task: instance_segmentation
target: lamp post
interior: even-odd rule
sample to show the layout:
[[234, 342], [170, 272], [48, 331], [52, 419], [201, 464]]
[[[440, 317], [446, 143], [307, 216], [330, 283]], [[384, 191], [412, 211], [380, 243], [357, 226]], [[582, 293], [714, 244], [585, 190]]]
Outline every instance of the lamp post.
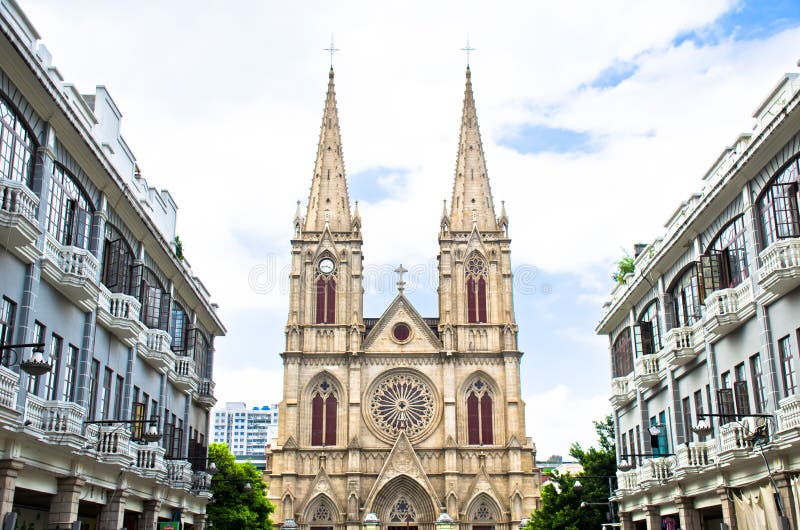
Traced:
[[583, 488], [583, 484], [579, 480], [579, 478], [604, 479], [607, 479], [608, 483], [608, 490], [609, 494], [607, 503], [600, 503], [582, 502], [580, 507], [585, 507], [591, 505], [607, 505], [611, 523], [616, 522], [616, 517], [612, 499], [614, 490], [612, 480], [617, 478], [615, 476], [595, 475], [585, 475], [579, 474], [576, 479], [573, 485], [573, 489], [580, 492]]
[[16, 352], [17, 349], [28, 348], [32, 348], [31, 356], [26, 360], [19, 363], [19, 368], [32, 376], [39, 376], [49, 372], [52, 368], [52, 363], [44, 357], [44, 343], [26, 343], [24, 344], [16, 344], [0, 345], [0, 352], [10, 351], [15, 354], [14, 360], [3, 364], [12, 365], [17, 365]]

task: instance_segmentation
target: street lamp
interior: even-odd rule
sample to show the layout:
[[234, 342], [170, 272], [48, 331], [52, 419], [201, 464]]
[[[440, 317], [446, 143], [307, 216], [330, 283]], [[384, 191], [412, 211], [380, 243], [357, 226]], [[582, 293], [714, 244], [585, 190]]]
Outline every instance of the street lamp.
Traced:
[[28, 359], [19, 363], [19, 368], [32, 376], [40, 376], [52, 370], [52, 363], [44, 357], [44, 343], [27, 343], [23, 344], [18, 344], [0, 345], [0, 352], [11, 351], [15, 356], [14, 360], [6, 364], [9, 365], [17, 365], [16, 353], [16, 349], [28, 348], [32, 348], [32, 354]]
[[[597, 475], [585, 475], [579, 474], [578, 478], [603, 479], [607, 479], [608, 483], [608, 489], [609, 495], [607, 503], [598, 503], [582, 502], [580, 507], [584, 508], [591, 505], [603, 505], [608, 507], [609, 520], [613, 522], [615, 519], [615, 513], [613, 505], [612, 496], [614, 490], [612, 480], [616, 478], [615, 476]], [[573, 485], [573, 489], [580, 492], [583, 488], [583, 485], [577, 477]]]

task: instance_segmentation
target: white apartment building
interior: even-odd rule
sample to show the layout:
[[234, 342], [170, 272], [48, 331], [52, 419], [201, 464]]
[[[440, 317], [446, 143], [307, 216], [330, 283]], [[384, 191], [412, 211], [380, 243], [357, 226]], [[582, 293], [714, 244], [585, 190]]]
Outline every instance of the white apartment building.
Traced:
[[244, 402], [227, 402], [224, 409], [214, 411], [213, 438], [214, 443], [226, 443], [231, 452], [239, 459], [248, 459], [258, 466], [264, 463], [266, 446], [277, 436], [278, 416], [278, 405], [274, 404], [248, 409]]
[[704, 176], [702, 190], [678, 206], [666, 225], [666, 233], [637, 251], [634, 272], [615, 288], [595, 331], [608, 336], [612, 373], [611, 392], [619, 464], [617, 497], [623, 529], [675, 529], [800, 528], [800, 359], [800, 215], [798, 189], [800, 182], [800, 76], [787, 73], [754, 112], [754, 130], [736, 137]]

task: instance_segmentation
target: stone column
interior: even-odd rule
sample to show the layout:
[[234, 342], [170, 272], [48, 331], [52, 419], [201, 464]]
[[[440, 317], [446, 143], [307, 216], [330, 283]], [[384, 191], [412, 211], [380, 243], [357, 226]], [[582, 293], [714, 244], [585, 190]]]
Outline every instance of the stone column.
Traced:
[[647, 525], [647, 530], [661, 530], [661, 521], [660, 508], [655, 505], [646, 505], [644, 508], [645, 514], [645, 518]]
[[738, 528], [735, 512], [735, 507], [733, 502], [729, 497], [727, 488], [723, 487], [720, 487], [715, 490], [719, 497], [723, 514], [723, 521], [727, 526], [729, 530], [737, 530]]
[[633, 523], [632, 516], [632, 512], [619, 512], [619, 518], [621, 526], [621, 530], [634, 530], [635, 527]]
[[107, 503], [102, 507], [100, 512], [99, 527], [110, 530], [118, 530], [122, 528], [124, 524], [124, 516], [127, 496], [127, 492], [123, 490], [112, 490], [107, 492]]
[[203, 514], [196, 514], [194, 517], [193, 530], [206, 530], [206, 524], [207, 516], [204, 512]]
[[681, 530], [701, 530], [701, 520], [698, 512], [694, 507], [694, 502], [693, 498], [685, 496], [679, 496], [674, 498], [677, 507], [680, 520], [680, 524]]
[[155, 530], [157, 525], [161, 505], [161, 501], [156, 499], [152, 499], [144, 502], [143, 504], [144, 512], [142, 518], [143, 523], [142, 530]]
[[84, 479], [77, 477], [65, 477], [57, 479], [57, 492], [51, 501], [49, 518], [48, 519], [48, 526], [53, 526], [69, 524], [77, 520], [78, 514], [80, 496], [82, 488], [85, 483]]
[[[796, 521], [797, 511], [798, 507], [794, 506], [792, 496], [790, 478], [787, 473], [782, 472], [780, 473], [775, 473], [774, 478], [783, 507], [783, 515], [791, 521]], [[768, 489], [772, 490], [771, 484]]]
[[11, 459], [0, 460], [0, 520], [8, 513], [12, 511], [17, 477], [19, 472], [24, 466], [22, 462]]

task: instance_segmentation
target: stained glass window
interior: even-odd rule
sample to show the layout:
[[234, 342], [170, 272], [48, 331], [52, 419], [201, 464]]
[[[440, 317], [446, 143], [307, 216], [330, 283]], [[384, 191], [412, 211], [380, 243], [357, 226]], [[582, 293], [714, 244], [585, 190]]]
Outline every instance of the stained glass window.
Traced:
[[389, 517], [391, 522], [412, 522], [416, 520], [416, 511], [412, 505], [408, 501], [405, 497], [400, 497], [395, 504], [390, 512]]
[[316, 387], [312, 394], [311, 421], [312, 425], [311, 434], [311, 446], [317, 446], [327, 445], [330, 446], [336, 445], [337, 429], [338, 400], [331, 385], [327, 380], [323, 380]]
[[485, 260], [474, 252], [466, 261], [465, 267], [467, 298], [467, 319], [469, 323], [483, 323], [487, 322], [486, 290], [486, 278], [488, 271]]
[[374, 389], [369, 399], [369, 408], [372, 420], [379, 431], [383, 432], [395, 437], [404, 431], [408, 437], [412, 437], [423, 432], [430, 426], [434, 416], [434, 395], [427, 383], [415, 375], [401, 373], [390, 375], [381, 380]]

